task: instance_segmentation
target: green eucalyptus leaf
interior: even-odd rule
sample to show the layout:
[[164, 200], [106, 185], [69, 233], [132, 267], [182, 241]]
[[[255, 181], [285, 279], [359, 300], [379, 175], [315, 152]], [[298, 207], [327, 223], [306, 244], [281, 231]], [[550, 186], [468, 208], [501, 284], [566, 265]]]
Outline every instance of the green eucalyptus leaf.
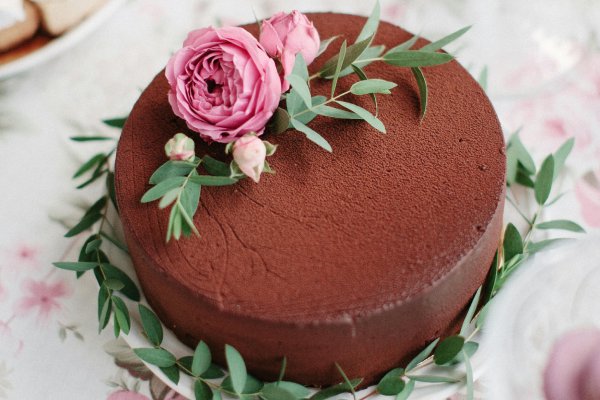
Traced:
[[194, 390], [195, 400], [212, 400], [213, 398], [213, 393], [209, 386], [204, 382], [200, 380], [196, 380], [194, 384]]
[[[194, 224], [192, 217], [187, 211], [180, 203], [178, 206], [179, 215], [181, 216], [182, 220], [180, 220], [181, 227], [178, 229], [184, 229], [183, 221], [184, 222], [190, 230], [194, 232], [199, 237], [199, 233], [197, 229]], [[175, 235], [176, 239], [179, 239], [179, 235], [177, 234]], [[186, 236], [190, 234], [185, 232]], [[183, 231], [186, 232], [188, 231]]]
[[[351, 68], [354, 73], [358, 76], [361, 81], [368, 80], [368, 78], [366, 74], [362, 68], [352, 63]], [[379, 111], [378, 106], [377, 98], [375, 94], [371, 94], [370, 96], [374, 104], [375, 108], [375, 116], [377, 116]]]
[[494, 294], [494, 290], [496, 285], [496, 281], [498, 276], [498, 249], [495, 253], [494, 257], [484, 284], [483, 286], [484, 290], [481, 295], [482, 303], [484, 305], [490, 301]]
[[194, 182], [189, 181], [187, 185], [183, 189], [181, 193], [180, 201], [181, 205], [189, 216], [193, 216], [196, 212], [198, 207], [201, 194], [201, 185]]
[[454, 59], [450, 54], [442, 53], [429, 52], [418, 50], [404, 50], [399, 52], [387, 53], [383, 56], [383, 61], [391, 65], [403, 67], [419, 67], [432, 66], [444, 64]]
[[125, 334], [129, 334], [131, 323], [129, 313], [127, 308], [125, 304], [121, 298], [117, 296], [113, 296], [111, 297], [114, 307], [114, 311], [116, 319], [121, 329]]
[[162, 348], [137, 348], [133, 349], [134, 353], [142, 360], [150, 364], [165, 368], [172, 366], [176, 363], [176, 359], [171, 353], [166, 350]]
[[366, 122], [373, 127], [383, 133], [387, 133], [384, 124], [375, 116], [365, 109], [359, 106], [352, 103], [347, 102], [338, 100], [336, 103], [344, 107], [358, 115]]
[[138, 308], [140, 315], [143, 328], [146, 335], [152, 344], [156, 346], [160, 346], [163, 340], [163, 330], [160, 321], [156, 315], [151, 309], [147, 307], [142, 304], [138, 304]]
[[289, 82], [292, 87], [298, 94], [303, 101], [306, 107], [311, 107], [311, 95], [310, 90], [306, 81], [301, 77], [294, 74], [290, 74], [285, 79]]
[[469, 327], [472, 319], [476, 311], [479, 301], [481, 295], [482, 287], [479, 287], [474, 296], [472, 300], [467, 313], [463, 321], [460, 332], [460, 336], [465, 336], [468, 332]]
[[118, 338], [120, 335], [121, 330], [118, 320], [115, 315], [115, 317], [113, 319], [113, 330], [115, 338]]
[[310, 400], [325, 400], [343, 393], [348, 393], [355, 389], [362, 381], [362, 379], [355, 379], [350, 381], [352, 385], [349, 385], [345, 382], [326, 388], [316, 393], [310, 397]]
[[317, 53], [317, 57], [323, 54], [327, 49], [331, 43], [340, 37], [340, 35], [337, 35], [323, 40], [321, 40], [319, 49]]
[[185, 161], [176, 161], [170, 160], [165, 163], [158, 168], [149, 179], [149, 184], [157, 184], [169, 178], [176, 177], [181, 177], [186, 176], [193, 170], [197, 168], [197, 164]]
[[83, 217], [79, 223], [78, 223], [65, 234], [67, 238], [75, 236], [82, 232], [86, 231], [102, 218], [102, 213], [94, 213], [92, 214], [87, 214]]
[[332, 118], [343, 119], [363, 119], [355, 113], [324, 105], [320, 105], [312, 109], [319, 115], [320, 115]]
[[202, 161], [204, 168], [210, 175], [217, 176], [229, 176], [230, 173], [229, 164], [218, 160], [206, 154], [202, 159]]
[[340, 365], [336, 362], [335, 365], [338, 371], [342, 377], [344, 381], [350, 389], [350, 390], [354, 397], [356, 396], [355, 391], [355, 389], [352, 383]]
[[275, 111], [275, 112], [269, 123], [269, 128], [270, 132], [277, 134], [285, 132], [288, 128], [290, 123], [290, 116], [286, 110], [280, 107]]
[[482, 69], [478, 79], [478, 82], [484, 91], [487, 91], [488, 83], [488, 67], [486, 66], [485, 65], [483, 69]]
[[514, 146], [509, 146], [506, 151], [506, 181], [508, 186], [512, 185], [516, 181], [518, 165], [519, 163], [516, 150]]
[[98, 153], [93, 156], [87, 161], [77, 170], [73, 176], [74, 179], [81, 176], [90, 170], [97, 167], [103, 163], [107, 156], [103, 153]]
[[574, 239], [560, 238], [556, 238], [552, 239], [548, 239], [537, 242], [533, 242], [528, 245], [527, 250], [526, 248], [527, 253], [532, 254], [543, 250], [558, 243], [565, 242]]
[[179, 196], [180, 192], [180, 188], [174, 188], [167, 192], [160, 200], [159, 205], [159, 209], [163, 209], [167, 207], [173, 203]]
[[403, 391], [398, 394], [395, 399], [396, 400], [408, 400], [414, 389], [415, 385], [415, 381], [413, 380], [408, 380]]
[[134, 301], [140, 301], [140, 294], [139, 290], [136, 285], [133, 281], [127, 274], [117, 267], [111, 264], [103, 263], [101, 267], [107, 279], [115, 279], [121, 281], [124, 285], [123, 289], [120, 289], [119, 292], [120, 292], [130, 299]]
[[203, 186], [226, 186], [234, 184], [238, 182], [238, 180], [233, 178], [222, 176], [198, 175], [196, 175], [189, 178], [191, 182], [199, 184]]
[[379, 26], [381, 10], [380, 12], [380, 5], [379, 0], [377, 0], [372, 11], [356, 40], [358, 42], [368, 38], [373, 38], [377, 32]]
[[302, 399], [307, 398], [310, 394], [310, 390], [307, 388], [299, 384], [294, 382], [284, 381], [278, 381], [280, 382], [266, 383], [263, 389], [271, 386], [275, 386], [284, 389], [293, 395], [298, 399]]
[[463, 347], [463, 351], [457, 356], [457, 360], [463, 362], [464, 362], [464, 354], [465, 352], [468, 357], [471, 357], [476, 353], [479, 348], [479, 344], [476, 342], [470, 341], [466, 341]]
[[518, 163], [518, 168], [516, 176], [516, 182], [522, 185], [523, 186], [530, 188], [534, 188], [535, 185], [533, 180], [524, 172], [524, 168], [521, 168], [522, 163]]
[[474, 398], [474, 380], [472, 368], [470, 359], [466, 352], [464, 351], [463, 350], [463, 355], [466, 371], [466, 383], [467, 391], [466, 400], [473, 400]]
[[448, 363], [452, 361], [462, 350], [465, 342], [464, 338], [460, 336], [450, 336], [441, 341], [438, 345], [434, 352], [434, 360], [435, 364], [439, 365], [443, 365]]
[[311, 141], [324, 149], [329, 152], [333, 152], [331, 146], [327, 141], [327, 140], [311, 128], [299, 121], [292, 118], [291, 122], [292, 126], [299, 131], [305, 134], [307, 138]]
[[105, 125], [116, 128], [123, 128], [128, 117], [126, 116], [127, 117], [114, 118], [110, 119], [106, 119], [102, 121]]
[[377, 386], [377, 389], [380, 394], [387, 396], [394, 396], [398, 394], [403, 390], [405, 386], [405, 382], [403, 379], [404, 373], [404, 369], [400, 368], [396, 368], [388, 372], [384, 376], [379, 382]]
[[108, 288], [112, 290], [116, 290], [116, 291], [120, 290], [124, 288], [124, 284], [120, 281], [116, 279], [110, 278], [105, 280], [104, 279], [103, 285]]
[[440, 339], [438, 338], [433, 341], [414, 358], [410, 361], [406, 368], [407, 372], [412, 370], [413, 369], [419, 364], [429, 357], [438, 343]]
[[109, 290], [104, 287], [100, 287], [98, 294], [98, 313], [99, 329], [100, 331], [105, 328], [108, 323], [110, 319], [110, 312], [112, 304], [109, 294]]
[[115, 176], [113, 172], [112, 171], [108, 171], [106, 175], [106, 179], [105, 183], [109, 197], [118, 213], [119, 209], [116, 198], [115, 180]]
[[544, 222], [536, 225], [536, 228], [546, 230], [553, 229], [569, 231], [579, 233], [584, 233], [585, 229], [580, 225], [572, 221], [568, 220], [553, 220], [551, 221]]
[[541, 167], [536, 177], [535, 182], [534, 189], [536, 201], [541, 205], [544, 205], [548, 199], [551, 191], [554, 177], [554, 159], [553, 155], [549, 155], [543, 162]]
[[421, 68], [417, 67], [412, 67], [411, 71], [416, 80], [419, 91], [420, 111], [420, 117], [422, 121], [425, 117], [428, 103], [428, 89], [426, 79], [423, 72]]
[[174, 366], [166, 367], [159, 367], [162, 372], [167, 376], [167, 378], [177, 385], [179, 382], [180, 376], [180, 372], [177, 366], [173, 365]]
[[385, 46], [381, 45], [376, 46], [371, 46], [364, 50], [362, 54], [348, 67], [344, 68], [339, 74], [339, 78], [352, 74], [353, 70], [352, 66], [356, 66], [362, 68], [366, 67], [378, 59], [385, 50]]
[[418, 34], [413, 36], [413, 37], [402, 43], [390, 49], [387, 53], [396, 53], [402, 51], [408, 50], [416, 43], [419, 38]]
[[278, 377], [277, 383], [278, 381], [278, 383], [282, 381], [285, 375], [287, 367], [287, 357], [284, 356], [282, 360], [282, 361], [279, 374]]
[[515, 156], [525, 169], [530, 176], [536, 173], [536, 169], [534, 161], [532, 157], [521, 141], [519, 135], [520, 128], [519, 130], [511, 135], [509, 142], [509, 150], [513, 151]]
[[151, 188], [144, 194], [141, 200], [142, 203], [150, 202], [158, 199], [164, 195], [169, 191], [174, 188], [182, 186], [186, 180], [186, 178], [181, 176], [177, 176], [175, 177], [167, 178]]
[[200, 341], [195, 350], [191, 367], [191, 371], [194, 376], [199, 376], [206, 372], [211, 365], [212, 359], [211, 353], [208, 347], [204, 341]]
[[471, 26], [467, 26], [460, 29], [434, 42], [428, 44], [424, 46], [419, 50], [424, 51], [428, 51], [433, 52], [441, 49], [445, 46], [449, 44], [457, 39], [463, 35], [469, 30], [470, 30]]
[[228, 368], [231, 379], [232, 386], [235, 392], [239, 394], [243, 393], [247, 378], [247, 372], [245, 363], [242, 357], [238, 351], [233, 347], [229, 345], [225, 345], [225, 354]]
[[206, 379], [217, 379], [221, 378], [225, 376], [225, 374], [221, 368], [214, 364], [210, 364], [212, 365], [201, 375], [201, 378]]
[[98, 141], [102, 141], [115, 140], [114, 138], [105, 136], [73, 136], [75, 137], [70, 137], [69, 139], [76, 142], [81, 142]]
[[571, 152], [574, 146], [575, 138], [569, 138], [554, 154], [554, 170], [553, 179], [556, 180], [563, 168], [565, 164], [566, 160]]
[[347, 47], [347, 43], [345, 39], [340, 48], [337, 62], [335, 70], [333, 77], [330, 94], [333, 99], [337, 85], [337, 84], [342, 67], [346, 55]]
[[[247, 378], [243, 390], [240, 394], [252, 394], [257, 393], [263, 388], [264, 384], [260, 381], [251, 375], [247, 375]], [[231, 376], [227, 376], [221, 383], [221, 388], [228, 392], [235, 392], [235, 390], [232, 383]], [[239, 397], [244, 398], [244, 395]]]
[[504, 254], [504, 260], [509, 261], [515, 256], [523, 253], [523, 240], [521, 235], [516, 227], [511, 223], [509, 223], [506, 228], [504, 236], [503, 244]]
[[[361, 56], [361, 55], [369, 46], [373, 38], [371, 37], [365, 39], [347, 47], [342, 61], [340, 71], [348, 67]], [[319, 72], [319, 76], [325, 78], [332, 77], [336, 70], [340, 56], [340, 53], [327, 61]]]
[[86, 187], [95, 182], [106, 173], [109, 171], [107, 169], [103, 169], [103, 164], [99, 164], [94, 171], [89, 179], [75, 188], [80, 189], [82, 189]]
[[53, 265], [58, 268], [73, 271], [86, 271], [94, 268], [98, 266], [98, 262], [54, 262]]
[[302, 53], [299, 52], [296, 56], [294, 65], [291, 73], [299, 77], [306, 83], [309, 79], [309, 74], [306, 62], [302, 54]]
[[456, 383], [461, 381], [462, 379], [459, 377], [435, 376], [437, 375], [409, 375], [408, 378], [417, 382], [436, 383]]
[[369, 79], [367, 80], [362, 80], [355, 83], [350, 87], [350, 92], [356, 95], [374, 94], [376, 93], [389, 94], [391, 89], [397, 86], [396, 83], [380, 79]]
[[283, 387], [272, 385], [265, 385], [262, 389], [260, 393], [260, 397], [265, 400], [297, 400], [298, 398]]

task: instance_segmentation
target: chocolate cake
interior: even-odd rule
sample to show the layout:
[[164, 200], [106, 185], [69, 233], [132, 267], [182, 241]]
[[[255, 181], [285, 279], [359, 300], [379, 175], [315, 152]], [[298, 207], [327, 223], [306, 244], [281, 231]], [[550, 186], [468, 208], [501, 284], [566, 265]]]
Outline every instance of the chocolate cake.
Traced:
[[[165, 161], [163, 146], [178, 131], [198, 138], [173, 112], [167, 100], [169, 85], [161, 71], [138, 100], [125, 126], [117, 151], [116, 170], [117, 198], [129, 248], [145, 297], [166, 326], [191, 347], [203, 339], [211, 348], [217, 363], [224, 364], [223, 345], [232, 344], [244, 356], [250, 373], [264, 380], [276, 379], [284, 355], [288, 362], [286, 379], [320, 387], [342, 381], [334, 363], [338, 362], [350, 378], [363, 376], [369, 383], [386, 371], [405, 362], [435, 338], [452, 332], [488, 271], [501, 234], [504, 193], [505, 160], [503, 136], [495, 112], [479, 84], [455, 61], [442, 66], [424, 69], [430, 91], [428, 115], [420, 122], [418, 89], [410, 71], [378, 63], [367, 67], [366, 71], [398, 84], [390, 96], [379, 96], [379, 117], [388, 129], [383, 135], [363, 122], [317, 118], [312, 124], [334, 147], [331, 155], [293, 130], [267, 138], [280, 147], [270, 162], [278, 174], [264, 177], [258, 185], [248, 179], [229, 187], [204, 187], [195, 222], [202, 236], [165, 243], [168, 211], [140, 201], [153, 171]], [[323, 39], [342, 33], [352, 43], [365, 21], [363, 17], [327, 13], [309, 15]], [[394, 46], [413, 35], [389, 23], [382, 23], [373, 43]], [[222, 157], [223, 145], [216, 143], [209, 145], [197, 139], [196, 153]], [[337, 52], [338, 42], [310, 66], [311, 74]], [[331, 84], [317, 79], [312, 84], [313, 93], [326, 94]], [[339, 91], [347, 90], [357, 77], [351, 75], [339, 80]], [[367, 95], [356, 100], [356, 104], [374, 110]], [[246, 28], [256, 35], [258, 30], [254, 23]], [[420, 39], [417, 48], [427, 43]]]

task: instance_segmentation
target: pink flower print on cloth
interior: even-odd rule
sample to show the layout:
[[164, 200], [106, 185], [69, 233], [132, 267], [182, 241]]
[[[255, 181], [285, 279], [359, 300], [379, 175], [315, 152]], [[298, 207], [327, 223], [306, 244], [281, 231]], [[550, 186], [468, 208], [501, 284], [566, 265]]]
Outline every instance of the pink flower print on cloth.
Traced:
[[40, 320], [47, 320], [51, 313], [61, 309], [60, 300], [70, 294], [70, 290], [65, 282], [61, 281], [50, 283], [43, 281], [38, 281], [31, 279], [24, 280], [23, 288], [24, 296], [17, 305], [17, 311], [24, 314], [28, 313], [37, 312], [37, 318]]

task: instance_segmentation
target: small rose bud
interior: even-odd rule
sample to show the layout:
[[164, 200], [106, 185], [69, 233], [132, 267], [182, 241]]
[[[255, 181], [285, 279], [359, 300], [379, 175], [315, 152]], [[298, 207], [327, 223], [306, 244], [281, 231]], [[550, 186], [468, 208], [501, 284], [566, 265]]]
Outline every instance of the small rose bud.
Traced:
[[194, 148], [195, 150], [195, 144], [193, 140], [182, 133], [177, 133], [174, 137], [169, 140], [165, 146], [165, 152], [167, 156], [170, 160], [181, 161], [192, 161], [195, 156]]
[[267, 150], [265, 144], [254, 134], [247, 134], [234, 142], [232, 150], [233, 158], [242, 172], [247, 176], [257, 183], [259, 182], [261, 173], [263, 172]]

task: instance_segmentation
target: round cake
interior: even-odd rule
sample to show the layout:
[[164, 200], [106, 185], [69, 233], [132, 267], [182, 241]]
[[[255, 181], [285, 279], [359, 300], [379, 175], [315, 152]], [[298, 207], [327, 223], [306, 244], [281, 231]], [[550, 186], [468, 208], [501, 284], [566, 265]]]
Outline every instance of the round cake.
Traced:
[[[379, 96], [379, 116], [388, 130], [383, 135], [363, 122], [317, 118], [310, 125], [333, 145], [332, 155], [293, 130], [264, 137], [280, 147], [269, 163], [278, 174], [264, 177], [258, 185], [248, 179], [229, 187], [204, 187], [195, 223], [201, 236], [165, 243], [168, 211], [140, 201], [152, 172], [165, 161], [164, 143], [178, 131], [196, 139], [196, 153], [222, 158], [224, 145], [203, 143], [173, 112], [167, 98], [169, 86], [161, 71], [138, 100], [123, 130], [116, 158], [116, 193], [128, 246], [145, 296], [164, 324], [192, 348], [202, 339], [211, 347], [216, 363], [224, 364], [223, 345], [232, 344], [243, 355], [250, 373], [264, 380], [276, 380], [283, 357], [287, 357], [286, 379], [308, 385], [323, 386], [342, 381], [334, 363], [338, 362], [350, 378], [363, 377], [369, 383], [388, 370], [400, 366], [435, 338], [452, 333], [490, 267], [501, 234], [504, 199], [505, 158], [503, 135], [496, 115], [481, 87], [457, 61], [424, 70], [430, 91], [427, 115], [422, 122], [419, 117], [419, 92], [410, 70], [377, 63], [366, 67], [366, 73], [398, 84], [390, 96]], [[323, 39], [342, 33], [352, 43], [365, 21], [363, 17], [326, 13], [309, 15]], [[381, 23], [374, 43], [393, 47], [413, 35], [389, 23]], [[338, 42], [309, 67], [313, 74], [337, 51]], [[312, 92], [326, 95], [331, 82], [313, 80]], [[339, 93], [346, 90], [358, 79], [352, 75], [339, 79]], [[352, 101], [374, 111], [368, 95]], [[254, 23], [246, 28], [257, 36], [258, 28]], [[420, 39], [415, 48], [428, 43]]]

